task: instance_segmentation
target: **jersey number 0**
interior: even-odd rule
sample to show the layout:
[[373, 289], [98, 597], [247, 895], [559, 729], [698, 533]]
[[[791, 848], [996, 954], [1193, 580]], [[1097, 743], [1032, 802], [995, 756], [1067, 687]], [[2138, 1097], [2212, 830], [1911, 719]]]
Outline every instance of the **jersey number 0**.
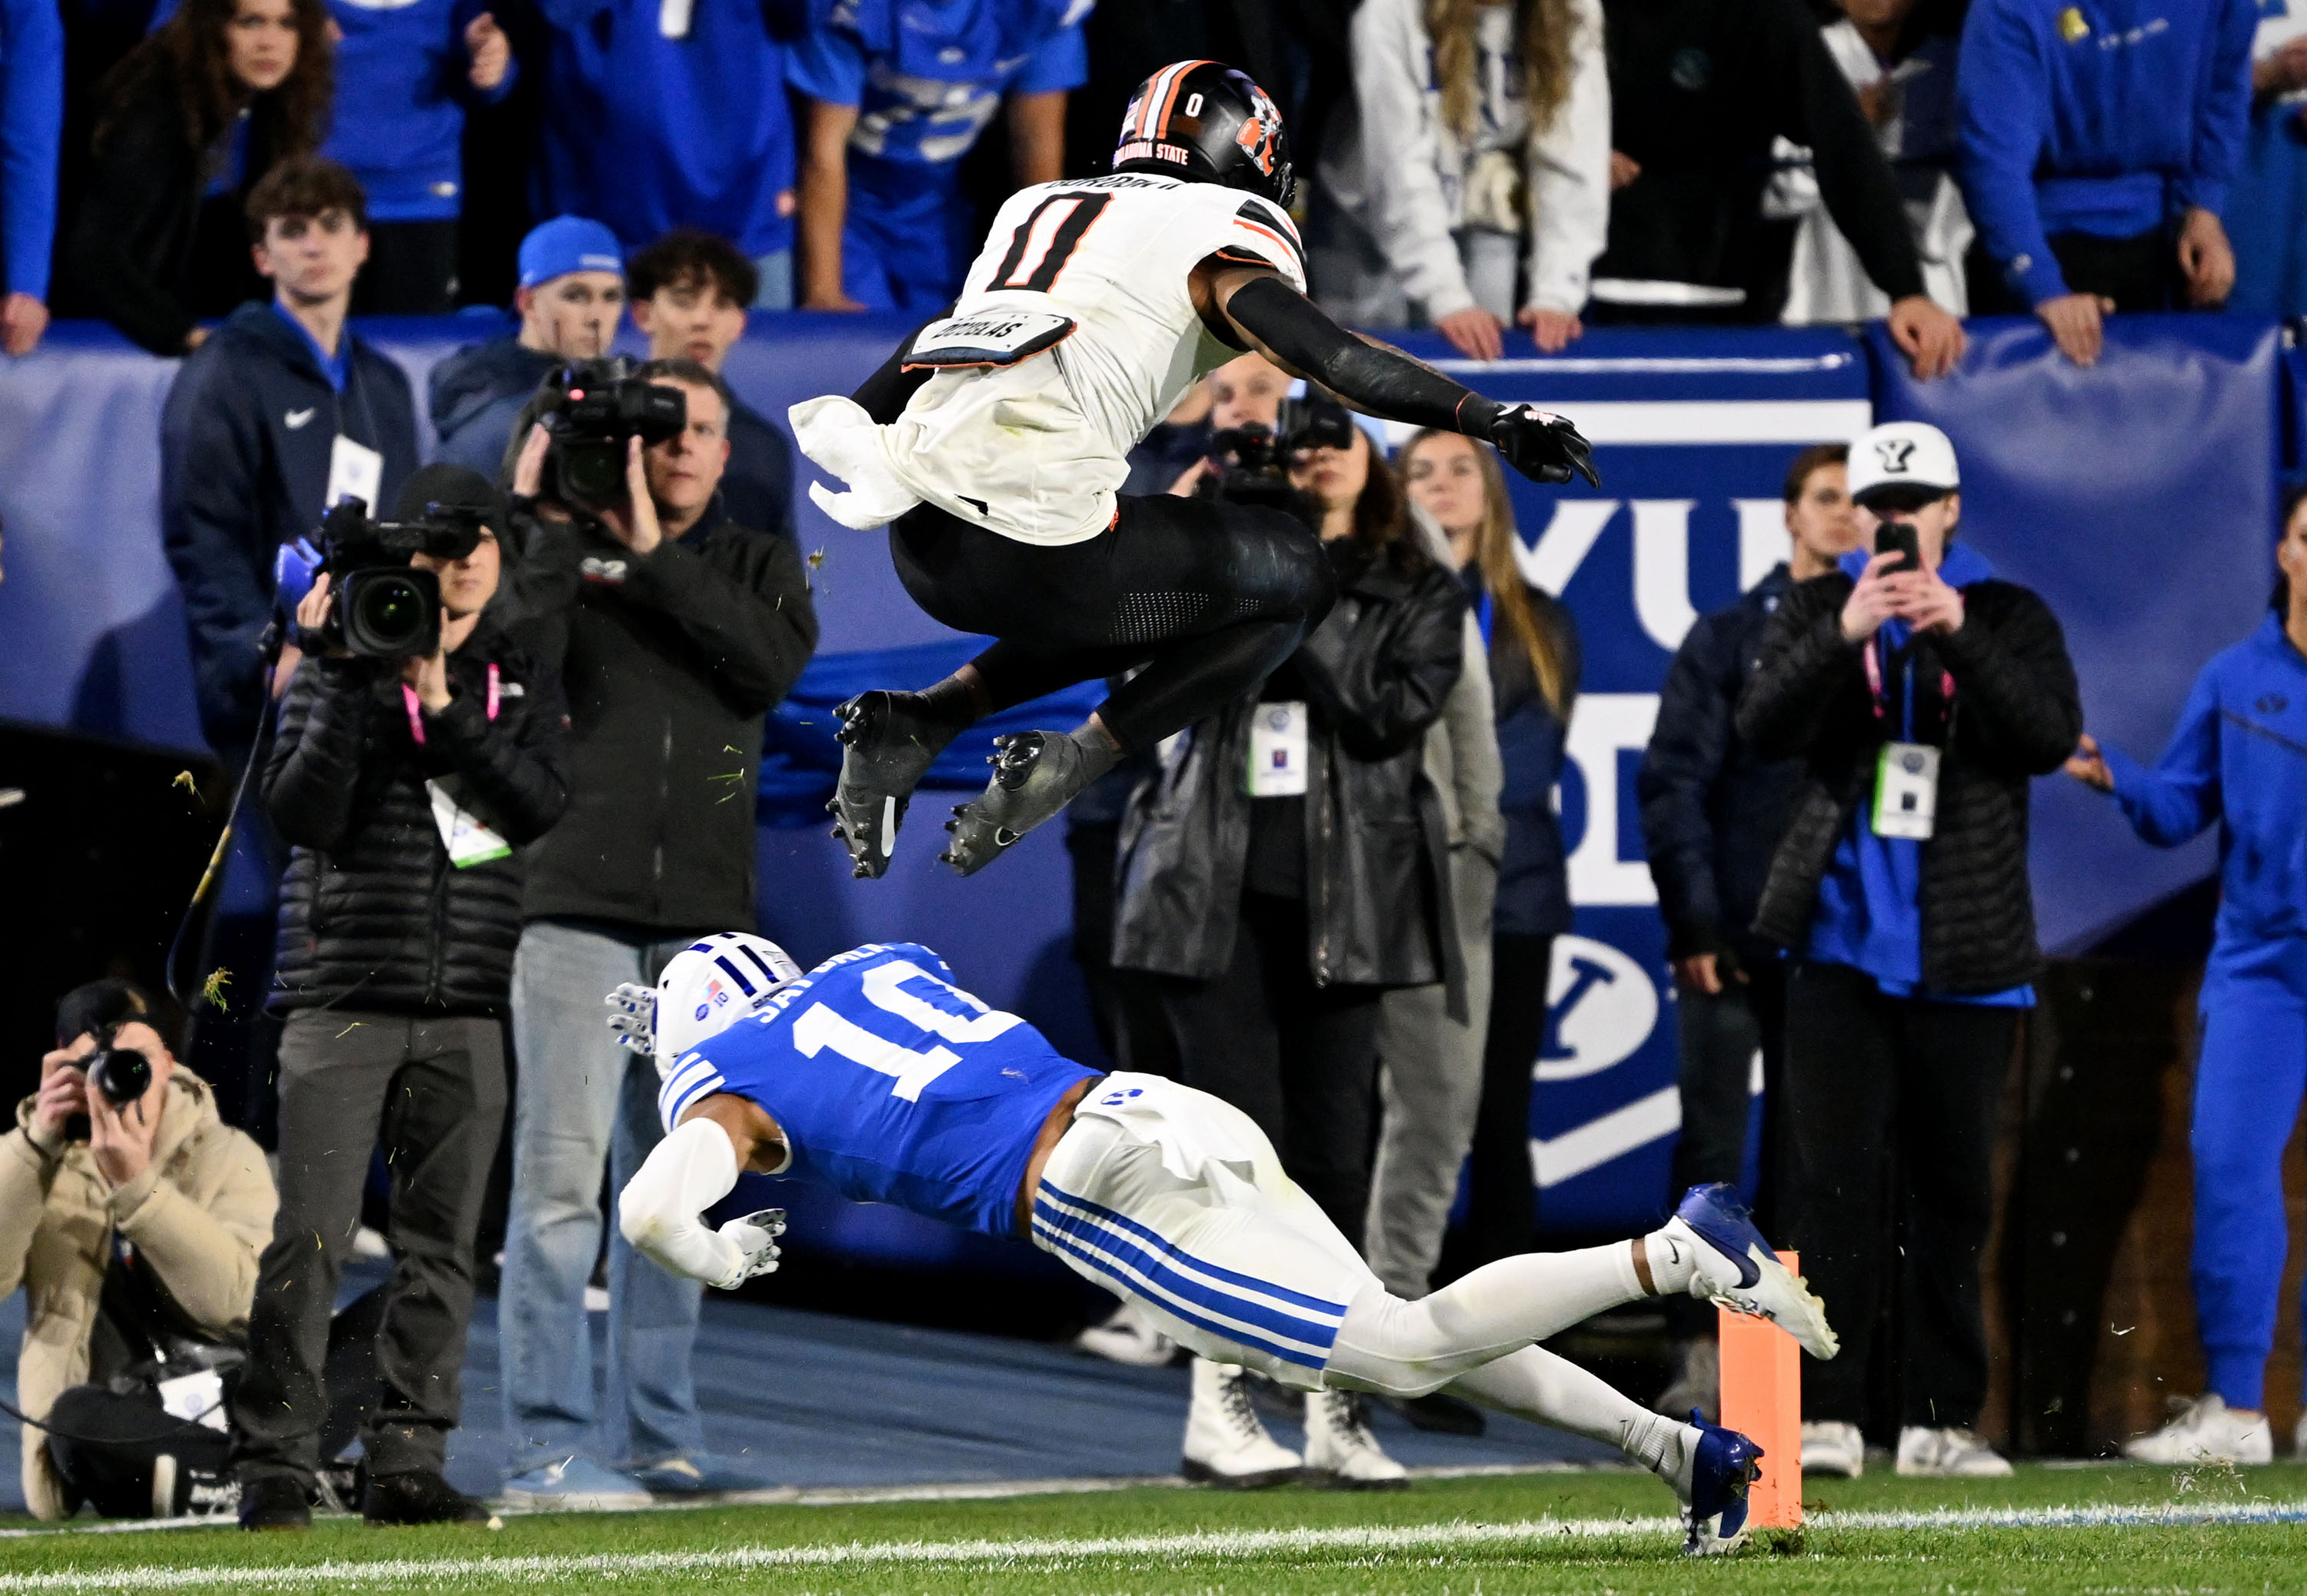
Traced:
[[1108, 193], [1054, 194], [1036, 206], [1015, 232], [1011, 244], [985, 290], [1049, 291], [1090, 226], [1109, 203]]

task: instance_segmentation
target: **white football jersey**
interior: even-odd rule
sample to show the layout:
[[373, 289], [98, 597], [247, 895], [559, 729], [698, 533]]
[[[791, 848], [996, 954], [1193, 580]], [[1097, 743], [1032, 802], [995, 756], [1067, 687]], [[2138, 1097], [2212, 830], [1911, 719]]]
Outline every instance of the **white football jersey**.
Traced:
[[1130, 172], [1037, 185], [1016, 192], [1002, 207], [956, 304], [956, 316], [1007, 309], [1052, 312], [1074, 320], [1075, 329], [1055, 346], [1010, 365], [939, 371], [921, 388], [896, 422], [879, 430], [889, 471], [911, 495], [1020, 542], [1056, 545], [1088, 540], [1111, 525], [1128, 453], [1201, 377], [1240, 354], [1210, 334], [1190, 301], [1188, 277], [1195, 266], [1214, 256], [1274, 267], [1301, 293], [1306, 286], [1302, 248], [1292, 223], [1277, 205], [1238, 190], [1151, 173]]

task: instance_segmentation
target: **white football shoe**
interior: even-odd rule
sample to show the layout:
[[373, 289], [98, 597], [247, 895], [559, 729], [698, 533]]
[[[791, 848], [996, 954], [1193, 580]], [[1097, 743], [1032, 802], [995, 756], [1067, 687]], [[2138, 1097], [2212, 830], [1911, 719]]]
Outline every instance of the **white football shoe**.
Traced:
[[1801, 1472], [1806, 1476], [1859, 1478], [1864, 1472], [1865, 1449], [1863, 1435], [1857, 1424], [1837, 1421], [1809, 1421], [1801, 1425]]
[[1781, 1263], [1727, 1183], [1694, 1186], [1685, 1195], [1675, 1215], [1657, 1234], [1669, 1245], [1690, 1248], [1695, 1267], [1689, 1287], [1691, 1294], [1780, 1325], [1814, 1357], [1829, 1361], [1839, 1352], [1839, 1338], [1827, 1321], [1822, 1302]]
[[1181, 1472], [1188, 1480], [1227, 1489], [1256, 1489], [1297, 1480], [1302, 1472], [1301, 1455], [1274, 1441], [1253, 1408], [1247, 1374], [1239, 1367], [1217, 1364], [1197, 1356], [1192, 1362], [1192, 1395], [1185, 1438]]
[[2012, 1475], [2012, 1465], [1981, 1436], [1965, 1427], [1907, 1426], [1901, 1430], [1896, 1461], [1896, 1473], [1907, 1477], [1994, 1478]]
[[1306, 1447], [1304, 1464], [1307, 1477], [1334, 1489], [1368, 1490], [1408, 1489], [1409, 1478], [1403, 1466], [1385, 1453], [1368, 1427], [1366, 1412], [1357, 1395], [1339, 1389], [1308, 1394], [1305, 1400]]
[[2259, 1465], [2273, 1463], [2272, 1427], [2264, 1413], [2228, 1408], [2217, 1394], [2208, 1394], [2195, 1400], [2173, 1399], [2174, 1417], [2161, 1428], [2124, 1443], [2123, 1453], [2132, 1461], [2164, 1465], [2199, 1464]]
[[1121, 1364], [1138, 1367], [1163, 1367], [1171, 1363], [1179, 1349], [1179, 1344], [1158, 1327], [1139, 1303], [1132, 1299], [1125, 1299], [1109, 1319], [1083, 1330], [1073, 1342], [1076, 1348]]

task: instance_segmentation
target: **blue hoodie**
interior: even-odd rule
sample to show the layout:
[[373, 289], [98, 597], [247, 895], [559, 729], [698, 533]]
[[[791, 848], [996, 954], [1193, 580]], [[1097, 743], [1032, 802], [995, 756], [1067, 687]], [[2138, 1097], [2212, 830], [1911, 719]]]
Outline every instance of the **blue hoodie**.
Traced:
[[2179, 211], [2197, 206], [2218, 214], [2247, 138], [2251, 101], [2251, 46], [2259, 14], [2250, 0], [1974, 0], [1962, 35], [1957, 78], [1963, 189], [1984, 246], [2030, 305], [2070, 292], [2047, 242], [2051, 235], [2073, 232], [2105, 238], [2130, 237], [2155, 228]]
[[2221, 893], [2217, 921], [2220, 952], [2307, 934], [2307, 660], [2287, 636], [2282, 615], [2270, 614], [2251, 636], [2211, 659], [2194, 683], [2168, 748], [2151, 771], [2111, 745], [2102, 750], [2114, 781], [2114, 797], [2138, 835], [2157, 847], [2175, 847], [2217, 823], [2221, 861]]
[[322, 152], [348, 167], [363, 183], [371, 220], [386, 223], [456, 219], [461, 210], [461, 141], [467, 104], [494, 104], [510, 91], [517, 73], [510, 67], [494, 90], [473, 90], [463, 32], [478, 13], [493, 9], [489, 0], [330, 0], [330, 11], [342, 35], [336, 52], [336, 88], [330, 132]]
[[[1851, 966], [1874, 977], [1883, 994], [2001, 1007], [2032, 1007], [2032, 986], [2023, 985], [1994, 993], [1956, 996], [1923, 991], [1920, 900], [1923, 842], [1877, 836], [1870, 824], [1871, 803], [1862, 803], [1848, 821], [1819, 892], [1806, 956], [1812, 960]], [[1894, 662], [1884, 685], [1896, 740], [1916, 741], [1911, 663], [1901, 672], [1894, 663], [1913, 636], [1904, 622], [1890, 621], [1877, 634], [1884, 652]], [[1994, 576], [1986, 559], [1959, 542], [1947, 548], [1938, 573], [1942, 580], [1959, 590]], [[1838, 568], [1855, 580], [1864, 574], [1872, 551], [1861, 550], [1843, 556]]]
[[56, 218], [63, 104], [64, 38], [56, 0], [0, 0], [0, 294], [22, 293], [47, 300]]

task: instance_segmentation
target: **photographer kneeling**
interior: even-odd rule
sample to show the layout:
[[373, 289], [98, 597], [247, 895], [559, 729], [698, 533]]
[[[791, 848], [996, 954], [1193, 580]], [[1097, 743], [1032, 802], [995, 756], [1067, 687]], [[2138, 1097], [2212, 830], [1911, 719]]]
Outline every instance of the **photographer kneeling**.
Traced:
[[[279, 1211], [250, 1327], [250, 1367], [232, 1404], [243, 1525], [253, 1529], [307, 1526], [329, 1402], [323, 1378], [330, 1309], [380, 1135], [391, 1169], [390, 1239], [395, 1264], [375, 1347], [380, 1394], [361, 1430], [367, 1473], [361, 1510], [369, 1523], [485, 1522], [488, 1513], [442, 1479], [447, 1434], [460, 1416], [459, 1376], [474, 1289], [473, 1242], [507, 1098], [502, 1027], [519, 925], [521, 872], [510, 850], [547, 831], [565, 808], [566, 716], [557, 679], [483, 613], [498, 585], [505, 500], [474, 472], [436, 465], [412, 476], [398, 504], [400, 523], [425, 525], [407, 562], [438, 581], [439, 633], [405, 647], [369, 634], [364, 622], [407, 619], [430, 592], [379, 605], [350, 587], [341, 616], [325, 569], [296, 610], [304, 653], [287, 697], [261, 792], [270, 821], [295, 848], [283, 886], [273, 1008], [287, 1015], [280, 1052]], [[399, 570], [347, 546], [377, 534], [331, 515], [330, 562], [361, 568], [335, 585], [375, 584]]]
[[0, 1295], [23, 1285], [28, 1315], [16, 1371], [17, 1398], [35, 1422], [22, 1429], [21, 1482], [28, 1508], [42, 1520], [71, 1516], [85, 1500], [107, 1516], [168, 1516], [230, 1504], [218, 1373], [235, 1365], [276, 1199], [262, 1152], [245, 1134], [221, 1122], [209, 1085], [178, 1065], [150, 1021], [147, 1000], [125, 982], [99, 980], [69, 993], [57, 1009], [57, 1049], [43, 1058], [40, 1090], [19, 1106], [17, 1129], [0, 1139]]

